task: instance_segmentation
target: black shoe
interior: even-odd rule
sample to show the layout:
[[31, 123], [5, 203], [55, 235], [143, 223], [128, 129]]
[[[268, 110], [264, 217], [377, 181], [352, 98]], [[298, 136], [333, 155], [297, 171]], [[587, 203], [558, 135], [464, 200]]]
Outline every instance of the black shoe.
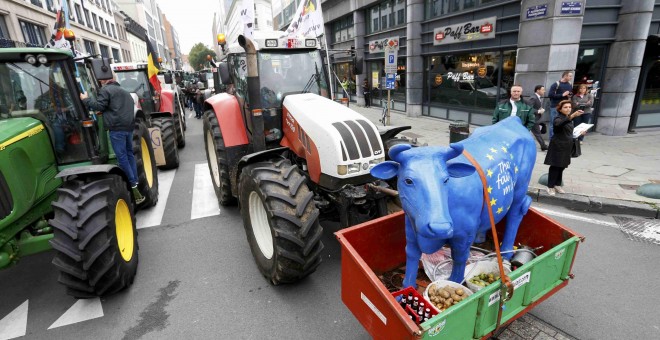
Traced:
[[541, 151], [547, 151], [548, 149], [548, 147], [544, 146], [542, 146], [541, 149]]

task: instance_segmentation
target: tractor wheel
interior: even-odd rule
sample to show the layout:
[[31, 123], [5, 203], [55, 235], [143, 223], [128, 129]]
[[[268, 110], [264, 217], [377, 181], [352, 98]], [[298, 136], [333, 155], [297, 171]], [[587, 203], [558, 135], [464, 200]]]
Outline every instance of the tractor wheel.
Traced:
[[319, 212], [313, 200], [314, 195], [305, 183], [306, 179], [288, 160], [279, 160], [275, 162], [262, 162], [249, 165], [242, 170], [239, 188], [241, 213], [248, 241], [254, 258], [261, 273], [273, 284], [295, 282], [314, 272], [321, 262], [321, 253], [323, 246], [321, 239], [323, 230], [319, 223]]
[[207, 111], [204, 116], [203, 125], [204, 140], [206, 148], [206, 154], [213, 185], [219, 204], [225, 206], [234, 204], [236, 201], [232, 195], [231, 190], [229, 167], [224, 142], [217, 118], [212, 111]]
[[175, 111], [173, 114], [173, 118], [174, 124], [176, 128], [176, 142], [178, 148], [182, 148], [186, 146], [185, 137], [185, 133], [184, 122], [181, 111], [178, 105], [178, 100], [175, 100]]
[[58, 199], [52, 203], [54, 217], [48, 222], [54, 229], [54, 235], [50, 243], [57, 253], [52, 262], [60, 273], [58, 281], [66, 286], [68, 294], [78, 298], [87, 298], [111, 295], [131, 285], [136, 274], [138, 263], [138, 249], [135, 217], [128, 186], [121, 176], [115, 175], [105, 175], [96, 177], [80, 178], [66, 181], [58, 191]]
[[137, 207], [139, 208], [155, 206], [157, 204], [159, 192], [158, 173], [154, 151], [152, 147], [149, 132], [144, 122], [136, 122], [133, 137], [133, 151], [137, 167], [138, 189], [144, 196], [146, 200]]
[[179, 157], [176, 142], [176, 134], [174, 120], [170, 117], [163, 117], [157, 118], [151, 120], [152, 127], [160, 129], [161, 135], [161, 139], [165, 156], [165, 165], [160, 166], [161, 169], [173, 169], [179, 167]]

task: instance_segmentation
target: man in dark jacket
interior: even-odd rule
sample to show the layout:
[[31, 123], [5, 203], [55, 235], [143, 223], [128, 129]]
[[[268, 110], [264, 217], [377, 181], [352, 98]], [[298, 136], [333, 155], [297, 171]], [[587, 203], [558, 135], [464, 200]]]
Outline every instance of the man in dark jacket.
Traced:
[[109, 131], [111, 143], [120, 167], [126, 174], [128, 178], [137, 204], [141, 203], [146, 199], [138, 190], [137, 168], [132, 145], [132, 138], [135, 121], [134, 114], [134, 101], [130, 94], [126, 91], [113, 79], [99, 81], [103, 86], [99, 91], [96, 99], [88, 97], [87, 93], [81, 93], [80, 98], [83, 102], [90, 110], [101, 111], [105, 128]]
[[509, 99], [498, 104], [493, 113], [492, 122], [494, 124], [511, 116], [518, 116], [521, 120], [522, 124], [529, 130], [531, 131], [535, 124], [534, 109], [521, 100], [522, 88], [520, 85], [513, 85], [510, 90], [511, 94]]
[[550, 99], [550, 114], [549, 135], [551, 140], [554, 134], [553, 127], [552, 123], [557, 116], [557, 111], [556, 107], [560, 101], [565, 100], [570, 100], [573, 93], [573, 87], [571, 81], [573, 78], [573, 73], [570, 71], [566, 71], [562, 73], [562, 79], [556, 82], [551, 85], [548, 91], [548, 96]]
[[535, 111], [535, 124], [532, 130], [533, 135], [537, 140], [540, 146], [542, 151], [546, 151], [548, 148], [542, 136], [540, 122], [542, 115], [545, 111], [543, 107], [543, 99], [545, 92], [545, 87], [542, 85], [536, 85], [534, 90], [534, 94], [530, 98], [528, 102], [533, 108]]

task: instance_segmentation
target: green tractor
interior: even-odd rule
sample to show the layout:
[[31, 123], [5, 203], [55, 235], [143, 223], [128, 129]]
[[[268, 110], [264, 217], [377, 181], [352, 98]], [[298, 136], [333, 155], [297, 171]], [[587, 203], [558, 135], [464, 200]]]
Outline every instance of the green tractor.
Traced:
[[[78, 98], [82, 88], [92, 97], [97, 95], [97, 80], [108, 78], [109, 63], [108, 59], [74, 58], [73, 51], [58, 49], [30, 48], [0, 49], [0, 269], [14, 265], [21, 257], [53, 249], [55, 254], [52, 263], [59, 272], [59, 282], [65, 286], [68, 294], [80, 298], [110, 295], [131, 285], [136, 274], [138, 262], [138, 247], [135, 214], [136, 208], [127, 177], [118, 165], [100, 116], [87, 110]], [[158, 194], [156, 164], [148, 133], [144, 128], [135, 127], [134, 150], [141, 161], [138, 171], [142, 193], [147, 196], [147, 205], [156, 204]]]

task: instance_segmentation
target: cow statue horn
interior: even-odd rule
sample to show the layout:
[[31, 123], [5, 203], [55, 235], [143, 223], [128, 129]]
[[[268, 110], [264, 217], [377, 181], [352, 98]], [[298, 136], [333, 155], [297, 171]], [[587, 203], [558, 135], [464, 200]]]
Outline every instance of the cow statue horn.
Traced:
[[401, 163], [401, 160], [398, 158], [399, 154], [407, 150], [411, 149], [411, 145], [409, 144], [398, 144], [390, 148], [390, 149], [388, 153], [390, 158], [395, 161]]
[[456, 157], [463, 153], [464, 147], [462, 144], [455, 143], [451, 143], [449, 152], [447, 152], [445, 157], [445, 161], [447, 161]]

